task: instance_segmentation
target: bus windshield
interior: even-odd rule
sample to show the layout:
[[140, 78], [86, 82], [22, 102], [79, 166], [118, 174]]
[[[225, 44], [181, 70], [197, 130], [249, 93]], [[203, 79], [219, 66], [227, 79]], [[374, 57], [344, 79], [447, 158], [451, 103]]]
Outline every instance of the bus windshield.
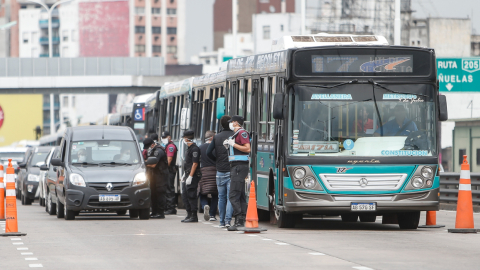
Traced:
[[348, 84], [314, 86], [310, 85], [295, 85], [290, 93], [289, 134], [289, 154], [293, 156], [429, 156], [436, 155], [435, 104], [434, 100], [435, 94], [433, 85], [421, 84], [397, 84], [393, 85], [385, 84], [375, 86], [371, 83], [352, 83]]

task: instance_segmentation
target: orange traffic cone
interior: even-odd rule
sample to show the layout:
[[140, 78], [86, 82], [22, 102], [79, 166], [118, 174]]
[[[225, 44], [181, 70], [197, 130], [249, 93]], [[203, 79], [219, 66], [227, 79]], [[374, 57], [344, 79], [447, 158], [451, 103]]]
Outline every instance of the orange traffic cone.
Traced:
[[3, 165], [0, 164], [0, 220], [4, 220], [5, 218], [5, 210], [4, 185], [3, 178], [4, 180], [3, 174], [4, 176], [4, 169]]
[[470, 167], [467, 161], [467, 155], [463, 155], [464, 159], [461, 168], [457, 205], [456, 222], [455, 229], [448, 229], [448, 232], [457, 233], [475, 233], [478, 231], [474, 227], [473, 213], [472, 196], [471, 188], [470, 171]]
[[445, 227], [445, 225], [437, 225], [436, 222], [436, 211], [427, 211], [426, 214], [426, 225], [418, 226], [420, 228], [438, 228]]
[[11, 159], [9, 159], [8, 167], [7, 167], [5, 180], [6, 178], [6, 225], [5, 234], [0, 234], [0, 235], [5, 236], [22, 236], [27, 234], [18, 232], [17, 213], [16, 203], [15, 188], [15, 173], [11, 163]]
[[245, 227], [242, 228], [238, 228], [239, 231], [244, 231], [247, 233], [260, 233], [261, 231], [265, 231], [268, 229], [260, 228], [258, 226], [258, 220], [257, 207], [256, 198], [255, 185], [253, 180], [252, 179], [251, 184], [249, 196], [249, 201], [247, 210]]

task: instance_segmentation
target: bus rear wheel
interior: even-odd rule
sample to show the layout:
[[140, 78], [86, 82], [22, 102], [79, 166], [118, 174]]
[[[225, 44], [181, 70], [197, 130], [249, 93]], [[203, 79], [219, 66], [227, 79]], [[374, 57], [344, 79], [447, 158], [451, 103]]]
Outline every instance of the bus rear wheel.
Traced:
[[418, 227], [419, 222], [420, 218], [420, 211], [415, 211], [417, 212], [409, 212], [399, 213], [397, 214], [398, 220], [398, 222], [400, 229], [417, 229]]

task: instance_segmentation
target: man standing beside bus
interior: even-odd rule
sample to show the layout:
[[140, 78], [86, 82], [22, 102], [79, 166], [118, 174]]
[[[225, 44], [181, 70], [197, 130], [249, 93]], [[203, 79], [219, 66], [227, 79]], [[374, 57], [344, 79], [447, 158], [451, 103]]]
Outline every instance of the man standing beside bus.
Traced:
[[164, 219], [166, 215], [164, 215], [166, 203], [166, 189], [168, 176], [167, 157], [165, 150], [162, 146], [154, 143], [152, 143], [148, 153], [148, 157], [154, 157], [158, 160], [156, 164], [148, 165], [147, 166], [150, 170], [150, 175], [152, 198], [152, 211], [151, 218]]
[[185, 173], [182, 182], [182, 199], [184, 203], [185, 207], [187, 211], [187, 217], [181, 222], [189, 223], [194, 222], [198, 222], [197, 209], [198, 211], [198, 201], [197, 190], [199, 181], [201, 177], [200, 166], [200, 157], [201, 153], [199, 147], [193, 142], [194, 136], [194, 131], [185, 131], [183, 137], [184, 142], [188, 147], [186, 151], [184, 166]]
[[177, 148], [171, 139], [171, 135], [169, 131], [164, 131], [161, 135], [161, 143], [165, 148], [167, 156], [168, 162], [168, 169], [169, 173], [167, 187], [166, 198], [167, 202], [165, 215], [174, 215], [177, 213], [176, 206], [175, 182], [176, 175], [178, 170], [176, 165], [177, 155]]
[[249, 171], [249, 157], [251, 149], [249, 135], [242, 127], [244, 123], [244, 117], [236, 115], [230, 119], [229, 124], [230, 129], [234, 131], [234, 135], [225, 140], [224, 144], [229, 146], [229, 158], [231, 169], [230, 175], [231, 177], [231, 185], [229, 198], [233, 208], [233, 214], [235, 217], [235, 224], [227, 229], [230, 231], [237, 231], [238, 227], [244, 227], [247, 208], [246, 202], [245, 185], [245, 179], [248, 175]]

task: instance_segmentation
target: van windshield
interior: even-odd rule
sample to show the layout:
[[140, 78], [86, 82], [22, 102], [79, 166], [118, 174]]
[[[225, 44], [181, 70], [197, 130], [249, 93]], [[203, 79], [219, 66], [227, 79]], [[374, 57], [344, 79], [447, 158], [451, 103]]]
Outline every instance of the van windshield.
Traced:
[[132, 141], [97, 140], [93, 141], [75, 141], [71, 143], [69, 163], [73, 164], [77, 163], [84, 164], [82, 163], [91, 164], [138, 164], [140, 161], [137, 145]]

